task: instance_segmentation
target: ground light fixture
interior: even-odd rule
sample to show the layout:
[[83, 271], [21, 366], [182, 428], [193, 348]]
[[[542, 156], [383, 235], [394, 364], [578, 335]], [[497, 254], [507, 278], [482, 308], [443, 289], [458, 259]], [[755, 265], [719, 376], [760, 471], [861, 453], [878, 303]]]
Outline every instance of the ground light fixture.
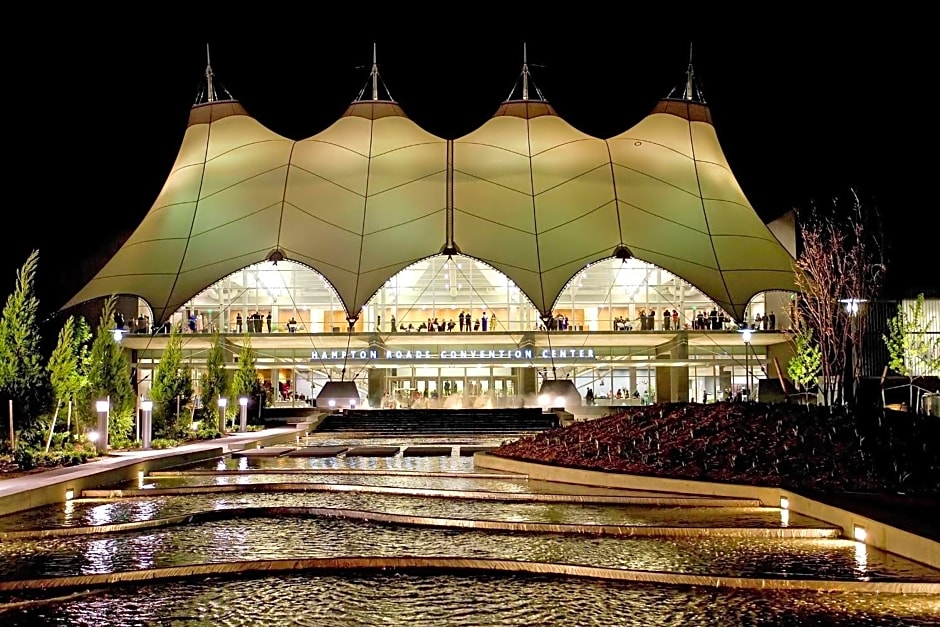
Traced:
[[780, 508], [784, 510], [788, 510], [789, 508], [789, 501], [788, 497], [784, 496], [780, 496]]
[[65, 500], [68, 501], [74, 499], [75, 493], [74, 489], [72, 488], [67, 488], [65, 492]]
[[862, 526], [855, 524], [853, 530], [853, 537], [856, 541], [864, 543], [867, 538], [867, 533], [866, 529]]

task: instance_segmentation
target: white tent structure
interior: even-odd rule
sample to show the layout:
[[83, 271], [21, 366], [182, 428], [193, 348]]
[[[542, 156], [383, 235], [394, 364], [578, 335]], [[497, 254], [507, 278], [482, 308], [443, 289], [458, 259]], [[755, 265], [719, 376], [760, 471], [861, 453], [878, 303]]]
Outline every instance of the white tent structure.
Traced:
[[458, 253], [478, 259], [506, 274], [546, 317], [568, 282], [587, 265], [613, 257], [636, 258], [653, 263], [694, 285], [738, 320], [755, 293], [773, 290], [796, 291], [791, 257], [751, 207], [722, 153], [708, 107], [688, 89], [682, 98], [664, 99], [637, 125], [611, 139], [592, 138], [567, 124], [545, 100], [529, 98], [529, 71], [524, 65], [522, 98], [507, 100], [490, 120], [463, 138], [448, 140], [430, 134], [411, 121], [391, 98], [378, 98], [377, 69], [373, 63], [371, 99], [357, 99], [336, 123], [310, 138], [294, 142], [271, 131], [247, 114], [237, 101], [216, 98], [209, 67], [207, 100], [193, 107], [179, 154], [160, 194], [138, 228], [90, 282], [64, 307], [113, 294], [139, 295], [152, 307], [154, 322], [162, 322], [200, 291], [239, 269], [261, 261], [291, 259], [318, 271], [332, 284], [352, 321], [386, 280], [414, 262], [441, 253]]

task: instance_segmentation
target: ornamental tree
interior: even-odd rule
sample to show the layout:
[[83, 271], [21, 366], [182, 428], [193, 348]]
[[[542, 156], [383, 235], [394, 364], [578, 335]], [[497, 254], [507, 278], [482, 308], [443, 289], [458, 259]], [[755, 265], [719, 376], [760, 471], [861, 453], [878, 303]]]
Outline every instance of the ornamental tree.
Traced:
[[810, 384], [815, 383], [821, 370], [822, 361], [820, 348], [813, 340], [813, 330], [805, 324], [799, 326], [793, 338], [794, 353], [788, 364], [788, 375], [793, 383], [804, 392], [808, 392]]
[[924, 294], [919, 294], [913, 306], [904, 307], [903, 303], [898, 305], [897, 315], [888, 320], [888, 333], [882, 336], [889, 354], [889, 365], [890, 369], [907, 378], [909, 391], [909, 407], [914, 407], [913, 400], [914, 379], [940, 370], [940, 336], [931, 334], [931, 328], [935, 322], [933, 318], [928, 318], [924, 308]]
[[871, 300], [880, 288], [884, 271], [881, 254], [880, 229], [866, 226], [872, 219], [853, 190], [851, 200], [847, 205], [837, 198], [825, 213], [813, 207], [800, 215], [800, 238], [802, 249], [795, 263], [795, 279], [802, 296], [798, 306], [818, 346], [820, 354], [821, 390], [825, 404], [830, 405], [847, 400], [844, 386], [846, 373], [856, 381], [861, 375], [861, 361], [851, 357], [861, 351], [867, 310], [863, 307], [852, 311], [844, 304], [848, 298], [857, 303]]

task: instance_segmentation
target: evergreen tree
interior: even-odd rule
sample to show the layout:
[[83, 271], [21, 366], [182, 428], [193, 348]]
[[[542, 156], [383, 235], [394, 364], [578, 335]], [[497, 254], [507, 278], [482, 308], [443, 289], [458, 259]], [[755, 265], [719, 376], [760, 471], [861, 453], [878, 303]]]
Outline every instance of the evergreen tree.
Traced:
[[229, 391], [228, 375], [225, 369], [225, 349], [222, 336], [217, 331], [213, 338], [212, 345], [207, 356], [206, 365], [206, 374], [202, 382], [202, 392], [201, 396], [203, 411], [207, 424], [218, 424], [219, 413], [218, 401], [220, 397], [227, 398]]
[[182, 341], [181, 328], [173, 324], [167, 344], [155, 371], [149, 394], [154, 404], [152, 417], [154, 433], [167, 438], [177, 438], [185, 436], [189, 429], [190, 418], [187, 409], [193, 395], [193, 386], [190, 372], [183, 362]]
[[59, 333], [56, 346], [51, 354], [46, 367], [49, 374], [54, 403], [54, 412], [46, 445], [48, 452], [58, 416], [62, 407], [68, 403], [73, 403], [81, 397], [82, 392], [88, 383], [87, 372], [89, 357], [87, 342], [91, 339], [91, 331], [84, 319], [69, 316]]
[[136, 407], [136, 399], [131, 380], [130, 363], [119, 343], [115, 339], [113, 333], [113, 323], [116, 304], [116, 297], [112, 296], [105, 301], [90, 353], [89, 360], [87, 393], [84, 405], [90, 420], [94, 410], [93, 405], [96, 400], [108, 398], [110, 402], [109, 431], [109, 440], [112, 447], [117, 448], [127, 445], [130, 441]]
[[243, 396], [248, 396], [250, 405], [256, 401], [261, 402], [263, 407], [265, 393], [256, 369], [256, 358], [251, 343], [250, 337], [245, 335], [238, 359], [238, 365], [232, 385], [232, 396], [236, 399]]
[[[40, 351], [40, 337], [37, 316], [39, 303], [35, 293], [35, 278], [38, 265], [38, 251], [34, 250], [17, 272], [14, 291], [8, 297], [0, 319], [0, 397], [3, 413], [7, 413], [8, 399], [13, 401], [15, 430], [33, 428], [36, 420], [48, 404], [48, 389]], [[0, 423], [2, 430], [7, 431], [8, 419], [3, 419]], [[3, 441], [10, 441], [7, 436]]]

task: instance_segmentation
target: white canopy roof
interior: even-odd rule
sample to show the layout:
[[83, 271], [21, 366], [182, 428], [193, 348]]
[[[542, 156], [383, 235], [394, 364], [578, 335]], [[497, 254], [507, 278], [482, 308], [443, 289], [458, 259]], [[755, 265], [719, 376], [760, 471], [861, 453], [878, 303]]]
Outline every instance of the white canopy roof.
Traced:
[[634, 257], [656, 264], [693, 284], [733, 316], [741, 318], [749, 298], [764, 290], [796, 290], [791, 256], [758, 217], [736, 181], [721, 150], [707, 106], [692, 101], [666, 99], [630, 130], [606, 140], [588, 136], [569, 125], [543, 101], [510, 101], [477, 130], [457, 140], [445, 140], [420, 129], [393, 101], [356, 101], [334, 125], [308, 139], [293, 141], [274, 133], [249, 116], [235, 100], [195, 105], [176, 161], [163, 188], [143, 222], [104, 267], [65, 307], [112, 294], [133, 294], [147, 300], [157, 321], [163, 321], [201, 290], [241, 268], [268, 259], [290, 259], [310, 266], [332, 283], [350, 315], [355, 316], [388, 278], [417, 260], [444, 252], [458, 252], [481, 260], [508, 275], [546, 315], [567, 283], [585, 266], [611, 256]]

